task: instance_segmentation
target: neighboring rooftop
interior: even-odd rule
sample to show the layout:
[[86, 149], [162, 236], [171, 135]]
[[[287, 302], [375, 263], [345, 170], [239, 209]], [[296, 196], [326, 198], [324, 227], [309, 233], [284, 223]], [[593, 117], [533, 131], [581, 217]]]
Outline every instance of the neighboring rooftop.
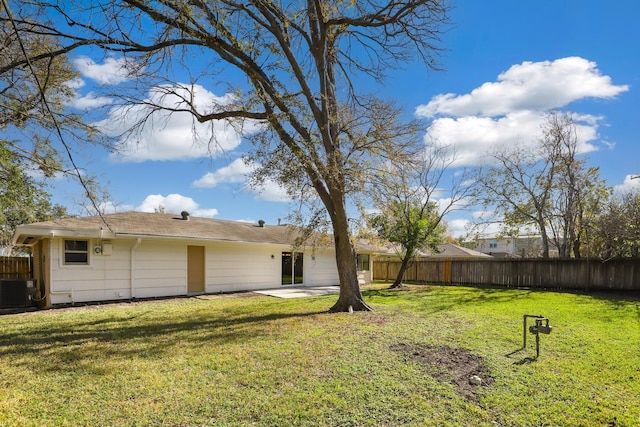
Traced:
[[477, 251], [453, 244], [446, 243], [439, 245], [440, 253], [431, 253], [426, 256], [439, 257], [483, 257], [487, 258], [492, 256], [478, 251]]
[[[424, 250], [418, 253], [417, 258], [429, 258], [433, 257], [446, 258], [461, 258], [465, 257], [472, 258], [491, 258], [492, 256], [487, 254], [453, 244], [449, 243], [443, 243], [438, 246], [439, 252], [433, 252], [427, 249]], [[396, 245], [388, 245], [384, 247], [379, 247], [374, 251], [381, 256], [395, 256], [399, 253]]]

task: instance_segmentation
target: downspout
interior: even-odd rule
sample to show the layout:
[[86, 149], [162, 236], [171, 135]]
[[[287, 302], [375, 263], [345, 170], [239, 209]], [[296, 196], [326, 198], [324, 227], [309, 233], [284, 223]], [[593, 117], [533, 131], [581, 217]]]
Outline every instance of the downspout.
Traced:
[[46, 305], [47, 307], [51, 306], [50, 296], [55, 295], [66, 295], [70, 300], [71, 304], [75, 303], [74, 293], [73, 289], [65, 291], [53, 291], [54, 282], [53, 277], [53, 263], [51, 260], [51, 254], [53, 250], [55, 233], [52, 231], [50, 234], [50, 241], [48, 250], [49, 262], [49, 297], [46, 301]]
[[138, 237], [135, 243], [131, 248], [130, 253], [130, 298], [133, 299], [135, 298], [135, 277], [134, 279], [135, 271], [135, 252], [142, 242], [142, 238]]

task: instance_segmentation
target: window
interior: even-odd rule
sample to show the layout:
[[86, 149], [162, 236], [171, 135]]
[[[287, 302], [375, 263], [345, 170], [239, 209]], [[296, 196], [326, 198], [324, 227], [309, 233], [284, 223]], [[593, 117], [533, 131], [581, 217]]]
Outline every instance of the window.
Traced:
[[370, 255], [368, 254], [357, 254], [357, 270], [360, 271], [369, 271], [370, 269]]
[[75, 265], [88, 265], [89, 258], [88, 249], [89, 245], [87, 240], [64, 240], [64, 264]]
[[495, 242], [490, 242], [489, 247], [492, 248], [497, 248], [498, 244]]

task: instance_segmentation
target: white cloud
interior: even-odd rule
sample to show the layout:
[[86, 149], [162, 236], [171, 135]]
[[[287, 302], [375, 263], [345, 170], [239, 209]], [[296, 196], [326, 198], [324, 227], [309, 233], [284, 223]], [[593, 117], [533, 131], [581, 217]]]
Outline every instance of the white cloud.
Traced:
[[155, 212], [157, 209], [162, 208], [168, 213], [179, 213], [183, 211], [188, 211], [192, 216], [201, 217], [213, 217], [218, 214], [218, 210], [214, 208], [207, 209], [201, 208], [199, 204], [195, 202], [192, 198], [178, 194], [169, 194], [166, 196], [159, 194], [153, 194], [147, 196], [141, 204], [135, 208], [136, 211], [147, 212]]
[[73, 61], [82, 76], [93, 80], [97, 82], [101, 85], [115, 85], [129, 80], [132, 76], [133, 62], [126, 58], [106, 58], [102, 64], [98, 64], [92, 59], [86, 56], [80, 56]]
[[125, 212], [130, 211], [136, 209], [131, 205], [124, 205], [116, 204], [112, 201], [106, 201], [99, 204], [100, 212], [107, 214], [119, 212]]
[[77, 109], [83, 110], [87, 110], [94, 109], [102, 107], [109, 105], [113, 103], [113, 99], [109, 97], [101, 96], [97, 96], [92, 92], [90, 92], [85, 95], [76, 97], [71, 103], [70, 106]]
[[200, 188], [212, 188], [222, 183], [239, 183], [246, 182], [247, 178], [253, 171], [255, 167], [244, 162], [243, 158], [238, 158], [228, 165], [219, 169], [214, 172], [209, 172], [197, 180], [192, 183], [192, 186]]
[[447, 228], [451, 235], [458, 238], [465, 237], [468, 233], [468, 228], [471, 223], [468, 219], [455, 219], [447, 221]]
[[271, 180], [267, 180], [261, 185], [256, 187], [249, 185], [249, 177], [258, 165], [245, 163], [242, 158], [238, 158], [228, 165], [217, 170], [206, 174], [192, 183], [192, 186], [202, 188], [213, 188], [220, 184], [229, 183], [242, 183], [242, 189], [248, 192], [255, 193], [257, 200], [281, 202], [288, 202], [292, 200], [284, 188], [277, 183]]
[[595, 63], [579, 57], [568, 57], [553, 61], [527, 62], [513, 66], [505, 72], [499, 75], [496, 82], [487, 82], [465, 95], [445, 94], [437, 95], [428, 104], [419, 106], [416, 111], [417, 115], [423, 117], [433, 117], [437, 115], [468, 116], [492, 116], [504, 115], [514, 111], [530, 110], [535, 111], [547, 111], [565, 106], [574, 101], [586, 98], [612, 98], [629, 89], [628, 85], [613, 85], [609, 76], [602, 76]]
[[284, 188], [274, 181], [268, 180], [263, 185], [258, 188], [251, 190], [257, 193], [256, 198], [260, 200], [266, 201], [279, 202], [288, 202], [292, 201], [291, 197], [287, 193], [287, 192]]
[[[477, 165], [485, 155], [498, 146], [520, 144], [534, 146], [540, 134], [541, 127], [550, 111], [564, 107], [572, 102], [586, 98], [611, 98], [629, 89], [628, 85], [613, 85], [610, 77], [601, 75], [595, 63], [579, 57], [567, 57], [555, 61], [527, 62], [512, 66], [509, 70], [499, 75], [497, 81], [485, 83], [468, 94], [443, 94], [433, 97], [429, 103], [419, 106], [416, 110], [416, 116], [434, 119], [424, 139], [448, 146], [455, 152], [457, 160], [456, 165]], [[579, 151], [584, 153], [598, 149], [593, 142], [598, 138], [598, 127], [603, 117], [573, 113], [579, 141]]]
[[80, 89], [86, 85], [85, 81], [78, 77], [76, 77], [64, 83], [71, 89], [74, 90]]
[[[439, 118], [433, 121], [427, 132], [427, 138], [449, 147], [455, 152], [455, 166], [476, 165], [482, 163], [484, 157], [495, 148], [502, 146], [525, 145], [533, 147], [536, 143], [546, 116], [544, 112], [521, 111], [511, 113], [502, 117], [485, 117], [469, 116], [457, 118]], [[590, 125], [585, 122], [578, 122], [579, 117], [574, 116], [578, 139], [578, 152], [585, 153], [598, 149], [592, 142], [598, 138], [597, 125]]]
[[[168, 213], [173, 213], [177, 214], [183, 211], [188, 211], [191, 215], [199, 217], [213, 217], [218, 214], [218, 210], [214, 208], [207, 209], [201, 208], [199, 204], [189, 197], [178, 194], [169, 194], [166, 196], [159, 194], [153, 194], [147, 196], [141, 204], [136, 206], [125, 204], [117, 204], [112, 201], [101, 202], [99, 206], [100, 211], [105, 214], [130, 211], [147, 212], [153, 213], [161, 209]], [[94, 208], [88, 207], [89, 212]]]
[[624, 194], [634, 192], [640, 192], [640, 178], [638, 178], [638, 175], [627, 175], [623, 183], [618, 185], [614, 186], [614, 191], [619, 194]]
[[[110, 156], [116, 160], [141, 162], [147, 160], [180, 160], [215, 156], [225, 151], [233, 150], [241, 143], [242, 133], [254, 132], [259, 124], [253, 121], [247, 121], [241, 126], [233, 126], [226, 121], [216, 120], [205, 123], [198, 123], [188, 111], [168, 111], [188, 108], [184, 99], [193, 99], [198, 111], [205, 113], [233, 102], [233, 95], [217, 96], [198, 84], [193, 86], [177, 84], [173, 86], [164, 85], [153, 88], [145, 101], [148, 105], [135, 105], [114, 107], [108, 112], [108, 118], [95, 124], [107, 135], [113, 137], [120, 137], [118, 151]], [[153, 111], [151, 105], [162, 107]], [[135, 128], [134, 133], [129, 131]]]

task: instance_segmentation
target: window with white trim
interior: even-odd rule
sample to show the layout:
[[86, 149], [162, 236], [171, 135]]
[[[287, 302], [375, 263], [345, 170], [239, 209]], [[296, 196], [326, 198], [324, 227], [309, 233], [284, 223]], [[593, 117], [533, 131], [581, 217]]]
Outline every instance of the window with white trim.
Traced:
[[89, 242], [86, 240], [64, 240], [64, 265], [89, 265]]

